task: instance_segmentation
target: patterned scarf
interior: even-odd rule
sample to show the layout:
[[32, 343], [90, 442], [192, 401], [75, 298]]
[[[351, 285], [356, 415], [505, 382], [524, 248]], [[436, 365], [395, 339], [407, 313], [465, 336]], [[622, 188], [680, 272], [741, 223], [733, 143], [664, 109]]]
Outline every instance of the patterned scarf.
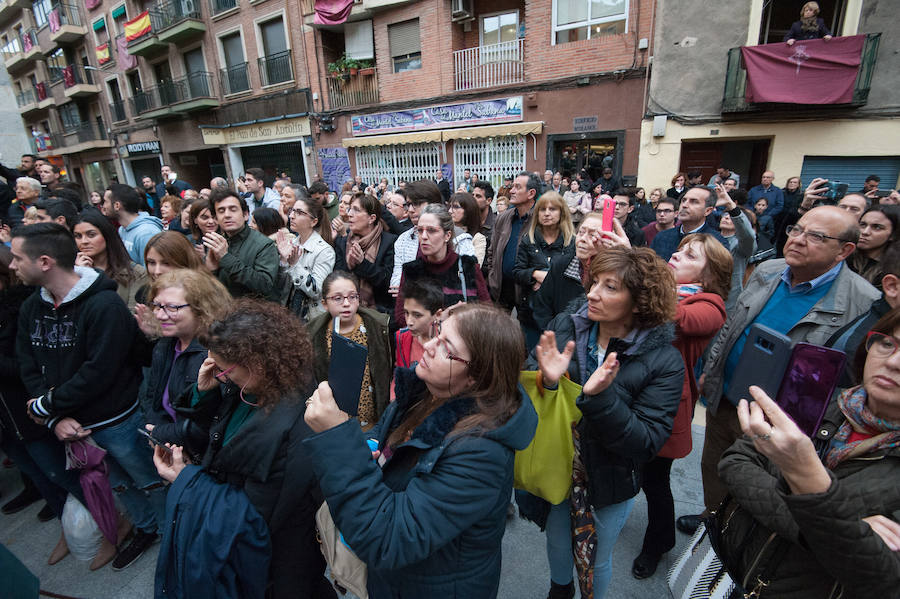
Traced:
[[818, 31], [818, 14], [808, 18], [800, 18], [801, 26], [801, 30], [805, 32], [813, 32]]
[[687, 284], [678, 284], [676, 289], [677, 295], [677, 300], [679, 301], [703, 291], [703, 286], [699, 283], [689, 283]]
[[570, 508], [573, 542], [574, 559], [579, 586], [582, 597], [593, 597], [593, 571], [597, 545], [597, 536], [591, 506], [589, 502], [587, 488], [588, 476], [583, 463], [580, 435], [577, 429], [577, 423], [572, 423], [572, 429], [574, 449], [573, 464], [573, 484], [570, 500]]
[[[347, 251], [354, 242], [358, 242], [364, 254], [364, 260], [374, 264], [377, 258], [383, 231], [382, 227], [378, 222], [367, 235], [360, 236], [354, 233], [350, 233], [346, 243]], [[375, 303], [374, 298], [374, 291], [369, 281], [361, 278], [359, 291], [360, 299], [360, 305], [367, 307], [374, 307]]]
[[[867, 406], [867, 395], [862, 386], [846, 389], [838, 399], [838, 404], [847, 421], [840, 428], [832, 440], [826, 458], [826, 466], [832, 470], [842, 462], [854, 457], [871, 454], [879, 450], [900, 446], [900, 425], [875, 416]], [[872, 435], [868, 438], [848, 443], [849, 436], [854, 432]]]

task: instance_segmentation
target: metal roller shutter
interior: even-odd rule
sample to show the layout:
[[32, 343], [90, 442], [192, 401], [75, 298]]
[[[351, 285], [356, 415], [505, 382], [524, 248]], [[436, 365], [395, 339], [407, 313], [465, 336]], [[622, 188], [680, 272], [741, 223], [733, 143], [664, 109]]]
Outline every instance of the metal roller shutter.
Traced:
[[487, 138], [465, 139], [458, 139], [454, 141], [453, 153], [454, 157], [454, 187], [464, 179], [464, 169], [470, 169], [472, 173], [477, 173], [480, 180], [489, 180], [493, 187], [497, 189], [502, 186], [504, 177], [514, 176], [525, 170], [525, 159], [526, 143], [524, 135], [502, 136]]
[[392, 57], [404, 56], [416, 53], [421, 51], [420, 35], [419, 28], [419, 18], [389, 25], [388, 28], [390, 51]]
[[881, 178], [880, 189], [887, 189], [896, 188], [900, 171], [900, 157], [832, 157], [806, 156], [803, 163], [801, 178], [804, 186], [817, 177], [848, 183], [848, 190], [855, 191], [862, 189], [867, 176], [874, 174]]

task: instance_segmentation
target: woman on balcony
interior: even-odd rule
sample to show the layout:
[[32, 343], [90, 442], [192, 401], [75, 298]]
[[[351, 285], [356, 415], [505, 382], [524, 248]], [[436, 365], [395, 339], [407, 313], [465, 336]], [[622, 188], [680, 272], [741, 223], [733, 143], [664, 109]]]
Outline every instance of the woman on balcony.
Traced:
[[820, 10], [818, 3], [810, 1], [804, 4], [800, 13], [800, 20], [793, 23], [789, 32], [785, 35], [784, 42], [791, 46], [798, 40], [824, 39], [826, 41], [832, 39], [832, 34], [825, 24], [823, 19], [818, 17]]

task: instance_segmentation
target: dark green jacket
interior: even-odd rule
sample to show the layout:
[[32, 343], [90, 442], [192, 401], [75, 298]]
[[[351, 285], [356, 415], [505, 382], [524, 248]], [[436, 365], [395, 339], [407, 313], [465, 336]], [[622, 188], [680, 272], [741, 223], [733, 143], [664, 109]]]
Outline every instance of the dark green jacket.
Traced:
[[219, 267], [214, 274], [234, 297], [252, 295], [276, 301], [280, 290], [276, 284], [279, 271], [279, 254], [273, 240], [245, 225], [242, 230], [235, 235], [228, 237], [228, 251], [219, 262]]

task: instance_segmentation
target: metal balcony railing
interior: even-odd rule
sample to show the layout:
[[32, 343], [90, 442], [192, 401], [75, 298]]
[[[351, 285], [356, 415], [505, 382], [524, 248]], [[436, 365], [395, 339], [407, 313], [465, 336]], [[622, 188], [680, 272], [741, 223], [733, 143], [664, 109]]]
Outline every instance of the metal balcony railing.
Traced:
[[327, 79], [330, 102], [330, 107], [334, 109], [344, 107], [378, 103], [379, 99], [377, 73], [373, 67], [373, 74], [367, 75], [360, 73], [348, 79], [339, 75], [329, 75]]
[[48, 19], [50, 24], [51, 32], [55, 32], [62, 26], [68, 25], [79, 26], [83, 25], [81, 13], [77, 5], [66, 3], [58, 3], [52, 6]]
[[61, 66], [50, 65], [48, 64], [47, 66], [49, 74], [49, 79], [50, 83], [55, 83], [64, 80], [64, 75], [65, 67]]
[[243, 92], [250, 89], [249, 64], [247, 61], [224, 69], [220, 69], [220, 83], [223, 95], [233, 94]]
[[94, 78], [91, 72], [85, 69], [83, 65], [68, 65], [63, 70], [63, 74], [64, 88], [68, 89], [76, 85], [85, 84], [95, 84]]
[[[154, 9], [150, 10], [151, 25], [155, 33], [189, 19], [201, 20], [202, 16], [199, 2], [190, 2], [183, 0], [170, 0], [157, 3]], [[154, 22], [154, 12], [158, 21]]]
[[453, 52], [455, 89], [459, 91], [499, 86], [525, 81], [524, 39], [517, 39], [511, 41], [465, 49]]
[[266, 86], [273, 85], [293, 80], [292, 58], [290, 50], [280, 52], [257, 59], [261, 86]]
[[134, 95], [131, 100], [132, 109], [134, 114], [142, 114], [169, 106], [204, 98], [216, 98], [216, 93], [214, 87], [214, 77], [212, 73], [206, 72], [196, 72], [181, 78], [162, 82], [158, 85], [144, 90]]
[[14, 36], [7, 44], [0, 49], [3, 59], [7, 60], [20, 53], [27, 53], [38, 47], [38, 40], [36, 31], [33, 28], [23, 32], [19, 35]]
[[32, 133], [31, 146], [33, 152], [36, 153], [55, 150], [61, 148], [62, 146], [61, 136], [57, 133], [44, 133], [36, 132], [38, 134]]
[[[747, 72], [742, 61], [741, 48], [737, 47], [728, 50], [725, 88], [723, 99], [722, 112], [750, 112], [762, 110], [764, 105], [746, 102]], [[853, 99], [849, 106], [861, 106], [867, 103], [868, 97], [875, 68], [881, 33], [870, 33], [866, 35], [861, 54], [861, 60], [854, 88]], [[823, 79], [822, 85], [827, 85], [828, 81]], [[783, 107], [787, 104], [769, 105]]]
[[24, 90], [16, 95], [16, 101], [19, 108], [22, 108], [30, 104], [34, 104], [36, 101], [36, 96], [34, 90]]
[[212, 15], [216, 15], [227, 11], [237, 7], [238, 5], [238, 0], [209, 0], [210, 7], [210, 11]]
[[64, 139], [65, 145], [73, 145], [76, 143], [82, 143], [90, 141], [98, 141], [107, 139], [106, 131], [101, 129], [97, 123], [86, 121], [77, 121], [70, 123], [64, 123], [64, 128], [63, 135], [67, 137]]
[[109, 105], [112, 122], [120, 122], [125, 121], [128, 119], [124, 100], [119, 100], [110, 103]]

